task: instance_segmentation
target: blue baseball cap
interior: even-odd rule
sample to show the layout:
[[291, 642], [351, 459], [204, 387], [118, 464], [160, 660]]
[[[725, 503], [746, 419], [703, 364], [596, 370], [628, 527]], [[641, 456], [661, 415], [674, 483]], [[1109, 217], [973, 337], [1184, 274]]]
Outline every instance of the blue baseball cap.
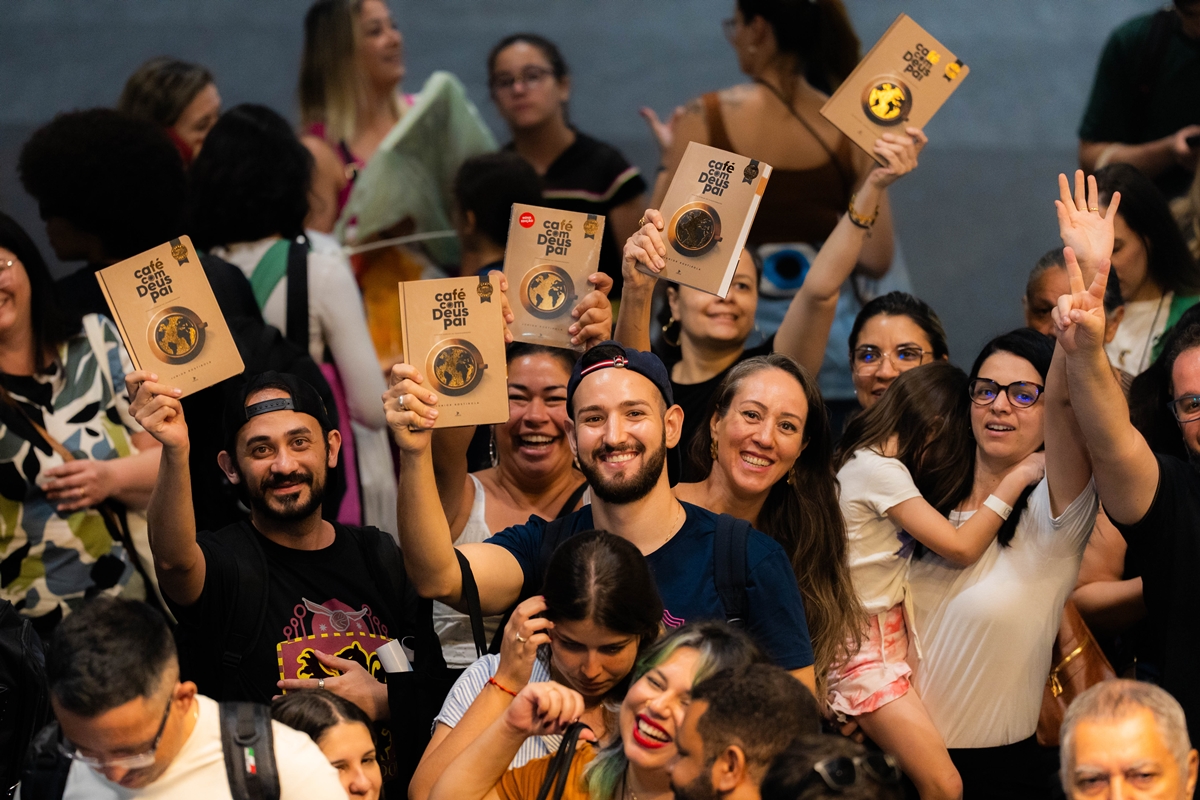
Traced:
[[660, 358], [652, 353], [625, 347], [616, 341], [610, 340], [601, 343], [587, 351], [575, 364], [567, 388], [567, 404], [569, 413], [573, 411], [573, 397], [582, 379], [592, 373], [609, 368], [626, 369], [644, 376], [654, 384], [663, 397], [667, 407], [674, 405], [673, 392], [667, 370]]

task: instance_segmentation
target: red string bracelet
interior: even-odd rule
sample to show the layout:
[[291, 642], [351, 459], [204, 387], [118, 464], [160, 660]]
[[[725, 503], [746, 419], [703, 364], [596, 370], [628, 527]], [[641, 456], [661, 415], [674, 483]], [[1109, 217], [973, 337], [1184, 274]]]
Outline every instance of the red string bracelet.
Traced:
[[515, 698], [517, 693], [507, 688], [498, 682], [494, 677], [490, 677], [487, 682], [487, 683], [496, 687], [505, 693]]

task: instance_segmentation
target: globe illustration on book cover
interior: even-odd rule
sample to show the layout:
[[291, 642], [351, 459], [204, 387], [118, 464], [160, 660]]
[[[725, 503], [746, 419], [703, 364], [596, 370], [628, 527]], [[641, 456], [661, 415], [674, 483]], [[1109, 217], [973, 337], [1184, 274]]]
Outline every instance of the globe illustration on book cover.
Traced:
[[541, 319], [549, 319], [557, 317], [568, 311], [574, 298], [573, 281], [563, 269], [553, 265], [539, 265], [532, 270], [523, 279], [520, 297], [522, 304], [529, 313]]
[[205, 325], [191, 309], [175, 306], [161, 310], [152, 318], [149, 330], [149, 336], [155, 355], [165, 362], [171, 364], [183, 364], [193, 359], [202, 350]]
[[486, 367], [481, 354], [474, 345], [463, 339], [452, 339], [439, 343], [431, 352], [428, 360], [429, 371], [440, 388], [446, 395], [459, 396], [468, 393], [478, 384]]

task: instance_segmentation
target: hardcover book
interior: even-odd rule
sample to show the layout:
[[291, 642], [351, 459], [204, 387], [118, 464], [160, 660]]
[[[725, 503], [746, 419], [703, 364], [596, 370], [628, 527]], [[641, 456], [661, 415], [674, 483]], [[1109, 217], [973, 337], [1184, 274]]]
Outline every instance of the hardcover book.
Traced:
[[438, 396], [436, 427], [454, 427], [505, 422], [509, 416], [507, 393], [507, 371], [501, 298], [489, 274], [469, 277], [401, 282], [399, 286], [400, 324], [405, 362], [417, 368], [426, 379], [425, 385]]
[[515, 320], [509, 327], [516, 341], [573, 349], [567, 329], [574, 321], [571, 313], [581, 297], [591, 290], [586, 278], [597, 271], [605, 218], [599, 215], [556, 210], [514, 203], [511, 213], [509, 233], [505, 255], [504, 270], [509, 282], [508, 298]]
[[875, 141], [885, 132], [902, 133], [909, 126], [923, 128], [969, 73], [967, 65], [907, 15], [901, 13], [880, 39], [824, 105], [821, 113], [861, 148], [878, 161], [872, 150]]
[[723, 297], [727, 295], [742, 250], [772, 170], [771, 166], [763, 162], [692, 141], [688, 146], [667, 192], [660, 210], [664, 218], [667, 243], [664, 269], [658, 275], [639, 264], [638, 268], [645, 273]]
[[96, 277], [135, 369], [150, 371], [158, 375], [161, 383], [180, 388], [184, 397], [242, 372], [244, 365], [189, 236], [183, 236], [99, 271]]

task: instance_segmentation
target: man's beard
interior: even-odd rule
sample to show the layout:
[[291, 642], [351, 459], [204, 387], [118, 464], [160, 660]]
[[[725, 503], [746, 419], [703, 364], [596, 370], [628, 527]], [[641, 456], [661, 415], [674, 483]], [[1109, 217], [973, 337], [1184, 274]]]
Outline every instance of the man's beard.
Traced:
[[[661, 446], [647, 455], [645, 446], [638, 441], [629, 446], [614, 448], [604, 445], [597, 447], [589, 458], [579, 458], [580, 469], [587, 479], [592, 492], [597, 497], [606, 502], [619, 505], [635, 502], [647, 496], [657, 484], [662, 474], [667, 450], [664, 431]], [[600, 460], [600, 455], [633, 451], [644, 457], [643, 466], [635, 475], [619, 480], [606, 483], [601, 471], [595, 464]]]
[[712, 783], [710, 775], [711, 763], [706, 770], [699, 775], [690, 783], [684, 786], [678, 786], [672, 778], [670, 785], [676, 800], [717, 800], [719, 796]]
[[[256, 490], [248, 489], [250, 505], [255, 513], [279, 522], [286, 522], [304, 519], [310, 516], [319, 509], [323, 502], [326, 482], [326, 473], [321, 474], [319, 481], [312, 473], [296, 471], [285, 475], [268, 474], [259, 484]], [[272, 502], [267, 499], [267, 490], [286, 484], [307, 484], [309, 488], [307, 499], [302, 501], [303, 492], [282, 497], [276, 496]]]

